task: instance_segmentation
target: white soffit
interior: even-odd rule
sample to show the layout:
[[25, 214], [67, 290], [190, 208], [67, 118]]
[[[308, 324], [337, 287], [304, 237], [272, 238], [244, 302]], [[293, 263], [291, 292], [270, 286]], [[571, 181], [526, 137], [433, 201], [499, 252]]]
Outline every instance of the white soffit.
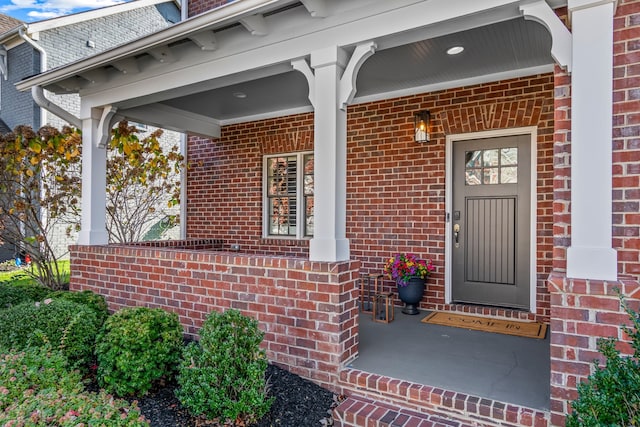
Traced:
[[[237, 0], [224, 6], [122, 47], [21, 82], [17, 86], [23, 90], [37, 84], [58, 93], [80, 92], [85, 106], [113, 104], [121, 108], [141, 108], [145, 105], [160, 104], [217, 120], [222, 124], [239, 121], [244, 117], [262, 117], [284, 111], [309, 110], [308, 85], [303, 75], [292, 68], [290, 61], [308, 56], [313, 50], [332, 45], [344, 46], [349, 52], [355, 44], [371, 39], [379, 48], [362, 66], [358, 75], [356, 101], [382, 95], [404, 94], [427, 87], [444, 87], [448, 82], [481, 81], [483, 76], [500, 76], [504, 78], [551, 70], [554, 64], [550, 54], [551, 39], [548, 32], [541, 24], [521, 18], [518, 1], [498, 0], [435, 0], [427, 1], [405, 0], [325, 0], [304, 5], [295, 1]], [[260, 22], [260, 35], [253, 35], [240, 21], [244, 16], [261, 15], [251, 22]], [[451, 45], [463, 45], [466, 51], [453, 57], [445, 54]], [[246, 99], [233, 98], [233, 92], [247, 93]], [[310, 10], [321, 11], [322, 17], [312, 17]]]

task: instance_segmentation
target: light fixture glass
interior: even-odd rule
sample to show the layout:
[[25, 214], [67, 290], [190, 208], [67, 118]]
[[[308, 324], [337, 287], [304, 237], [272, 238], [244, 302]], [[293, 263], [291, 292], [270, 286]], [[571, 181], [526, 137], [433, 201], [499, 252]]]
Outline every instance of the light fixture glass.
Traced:
[[429, 142], [430, 139], [429, 130], [430, 112], [425, 110], [417, 113], [414, 116], [415, 142], [420, 143], [424, 143]]
[[445, 51], [450, 55], [456, 55], [464, 51], [464, 47], [462, 46], [454, 46]]
[[235, 92], [234, 91], [233, 96], [239, 99], [243, 99], [248, 97], [247, 96], [246, 93], [242, 92]]

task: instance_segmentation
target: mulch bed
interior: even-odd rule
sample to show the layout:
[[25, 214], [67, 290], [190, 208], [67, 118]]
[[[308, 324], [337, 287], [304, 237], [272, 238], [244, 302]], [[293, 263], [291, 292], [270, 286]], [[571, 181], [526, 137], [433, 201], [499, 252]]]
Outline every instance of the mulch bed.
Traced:
[[[269, 364], [266, 375], [269, 380], [269, 395], [276, 398], [270, 410], [254, 427], [287, 427], [328, 426], [333, 424], [331, 413], [332, 408], [336, 406], [338, 399], [333, 393], [309, 381], [276, 366]], [[179, 427], [216, 426], [221, 424], [206, 422], [190, 416], [187, 410], [182, 407], [174, 394], [174, 385], [168, 385], [162, 388], [158, 388], [141, 398], [137, 399], [139, 407], [144, 415], [150, 422], [152, 427]]]

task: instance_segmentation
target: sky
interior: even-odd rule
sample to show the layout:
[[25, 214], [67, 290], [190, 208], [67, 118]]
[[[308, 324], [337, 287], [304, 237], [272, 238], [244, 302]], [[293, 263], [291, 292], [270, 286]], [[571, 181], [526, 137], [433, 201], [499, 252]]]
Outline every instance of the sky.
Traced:
[[131, 0], [0, 0], [0, 13], [11, 16], [25, 22], [33, 22], [53, 18], [60, 16], [113, 5], [125, 2]]

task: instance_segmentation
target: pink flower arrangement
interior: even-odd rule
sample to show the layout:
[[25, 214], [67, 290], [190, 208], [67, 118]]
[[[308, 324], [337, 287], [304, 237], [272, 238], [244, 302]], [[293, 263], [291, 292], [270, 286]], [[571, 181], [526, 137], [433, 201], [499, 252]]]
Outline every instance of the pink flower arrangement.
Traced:
[[396, 282], [398, 286], [407, 286], [410, 278], [416, 278], [425, 279], [435, 268], [430, 260], [426, 261], [427, 260], [418, 259], [415, 254], [407, 253], [398, 253], [387, 261], [385, 265], [384, 270], [388, 277]]

